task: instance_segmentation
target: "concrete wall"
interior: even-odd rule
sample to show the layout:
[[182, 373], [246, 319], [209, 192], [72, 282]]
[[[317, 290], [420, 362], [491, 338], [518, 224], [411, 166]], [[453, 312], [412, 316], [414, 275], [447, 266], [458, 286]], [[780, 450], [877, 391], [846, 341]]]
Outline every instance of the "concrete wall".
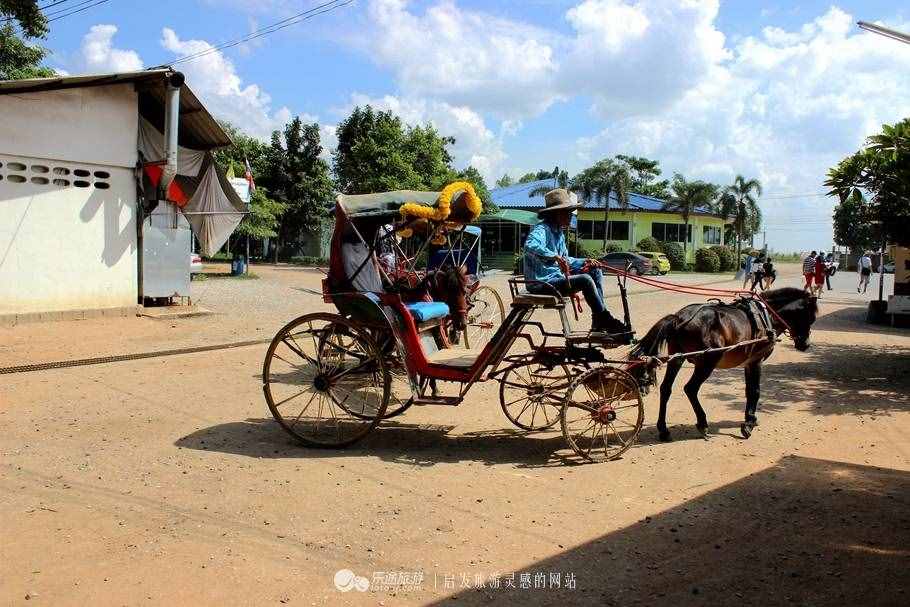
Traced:
[[136, 160], [137, 114], [136, 96], [130, 84], [92, 89], [0, 96], [0, 219], [0, 316], [79, 310], [126, 308], [137, 304], [137, 271], [136, 188], [133, 170]]

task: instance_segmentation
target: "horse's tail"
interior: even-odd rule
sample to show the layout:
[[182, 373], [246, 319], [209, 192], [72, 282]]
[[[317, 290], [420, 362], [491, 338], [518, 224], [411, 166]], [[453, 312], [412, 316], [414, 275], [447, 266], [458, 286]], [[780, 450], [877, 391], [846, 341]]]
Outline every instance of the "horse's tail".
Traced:
[[673, 332], [682, 319], [676, 314], [670, 314], [659, 320], [637, 344], [630, 351], [629, 358], [640, 358], [646, 356], [654, 356], [666, 354], [667, 344]]

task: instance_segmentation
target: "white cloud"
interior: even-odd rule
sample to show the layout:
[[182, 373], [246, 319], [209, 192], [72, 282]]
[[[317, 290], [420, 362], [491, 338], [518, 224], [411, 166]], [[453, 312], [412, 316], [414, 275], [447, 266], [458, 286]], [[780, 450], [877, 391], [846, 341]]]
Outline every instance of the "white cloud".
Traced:
[[[271, 97], [256, 84], [245, 84], [233, 64], [220, 50], [176, 66], [187, 75], [187, 82], [213, 115], [228, 120], [249, 134], [267, 140], [273, 130], [282, 128], [292, 115], [287, 106], [272, 110]], [[210, 44], [203, 40], [181, 40], [171, 28], [164, 28], [162, 32], [161, 45], [179, 58], [211, 48]], [[314, 117], [304, 115], [302, 119], [309, 122], [314, 121]]]
[[91, 27], [89, 31], [83, 38], [79, 55], [76, 61], [76, 68], [87, 73], [120, 72], [136, 71], [143, 69], [143, 63], [136, 51], [118, 49], [113, 47], [113, 38], [118, 29], [115, 25], [99, 24]]
[[356, 93], [351, 96], [351, 105], [343, 113], [347, 113], [356, 105], [364, 106], [368, 104], [377, 109], [391, 111], [402, 119], [406, 124], [413, 125], [432, 124], [441, 135], [454, 137], [456, 142], [450, 149], [456, 167], [460, 169], [470, 165], [475, 167], [484, 177], [488, 183], [492, 183], [506, 158], [501, 139], [489, 129], [480, 114], [466, 106], [456, 106], [443, 102], [411, 97], [399, 97], [391, 95], [375, 98]]

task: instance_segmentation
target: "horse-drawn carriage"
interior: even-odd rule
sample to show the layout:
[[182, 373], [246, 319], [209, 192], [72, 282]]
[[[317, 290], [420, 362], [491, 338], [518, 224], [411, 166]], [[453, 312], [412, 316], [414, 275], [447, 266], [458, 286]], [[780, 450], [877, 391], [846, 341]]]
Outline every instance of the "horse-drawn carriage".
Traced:
[[[580, 456], [591, 461], [617, 458], [635, 442], [644, 420], [642, 393], [636, 374], [645, 368], [640, 362], [608, 361], [603, 352], [620, 344], [612, 335], [573, 331], [567, 311], [573, 305], [559, 293], [528, 294], [526, 280], [510, 280], [511, 302], [507, 316], [499, 294], [469, 272], [472, 247], [478, 245], [468, 226], [481, 214], [481, 204], [470, 184], [458, 181], [439, 192], [400, 191], [365, 195], [338, 195], [329, 271], [323, 284], [324, 300], [335, 305], [336, 313], [310, 313], [295, 319], [280, 330], [268, 348], [263, 367], [263, 390], [270, 410], [281, 426], [306, 446], [343, 447], [361, 439], [383, 420], [399, 415], [413, 405], [458, 405], [476, 381], [498, 380], [500, 406], [510, 422], [525, 430], [541, 430], [559, 423], [567, 443]], [[540, 310], [556, 310], [561, 329], [552, 332], [532, 316]], [[631, 334], [624, 276], [617, 275], [627, 330]], [[455, 394], [440, 395], [440, 386], [456, 386]]]

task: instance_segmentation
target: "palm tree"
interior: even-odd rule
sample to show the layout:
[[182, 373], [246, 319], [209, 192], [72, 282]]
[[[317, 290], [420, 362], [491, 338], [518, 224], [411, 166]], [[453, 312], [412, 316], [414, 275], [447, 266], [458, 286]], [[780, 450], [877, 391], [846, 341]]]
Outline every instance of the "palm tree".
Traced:
[[606, 251], [609, 240], [609, 223], [610, 201], [611, 195], [615, 198], [620, 209], [628, 209], [628, 192], [631, 179], [627, 168], [623, 164], [617, 163], [610, 159], [604, 159], [575, 176], [569, 183], [568, 189], [578, 194], [580, 199], [586, 203], [590, 201], [604, 205], [604, 234], [603, 247]]
[[553, 179], [553, 186], [539, 186], [532, 189], [529, 193], [529, 199], [539, 195], [543, 195], [555, 188], [566, 188], [569, 181], [568, 171], [562, 170], [557, 166], [549, 177]]
[[741, 175], [737, 175], [732, 185], [726, 187], [718, 203], [719, 211], [724, 215], [733, 219], [733, 224], [737, 239], [736, 246], [737, 259], [741, 250], [741, 243], [743, 238], [746, 234], [756, 232], [761, 225], [761, 212], [758, 206], [756, 198], [762, 196], [762, 186], [756, 178], [747, 180]]
[[717, 194], [717, 185], [698, 180], [694, 181], [687, 181], [682, 175], [675, 173], [671, 187], [671, 198], [663, 204], [663, 209], [678, 213], [682, 216], [685, 225], [684, 240], [684, 255], [686, 254], [689, 231], [690, 216], [701, 208], [709, 208]]

